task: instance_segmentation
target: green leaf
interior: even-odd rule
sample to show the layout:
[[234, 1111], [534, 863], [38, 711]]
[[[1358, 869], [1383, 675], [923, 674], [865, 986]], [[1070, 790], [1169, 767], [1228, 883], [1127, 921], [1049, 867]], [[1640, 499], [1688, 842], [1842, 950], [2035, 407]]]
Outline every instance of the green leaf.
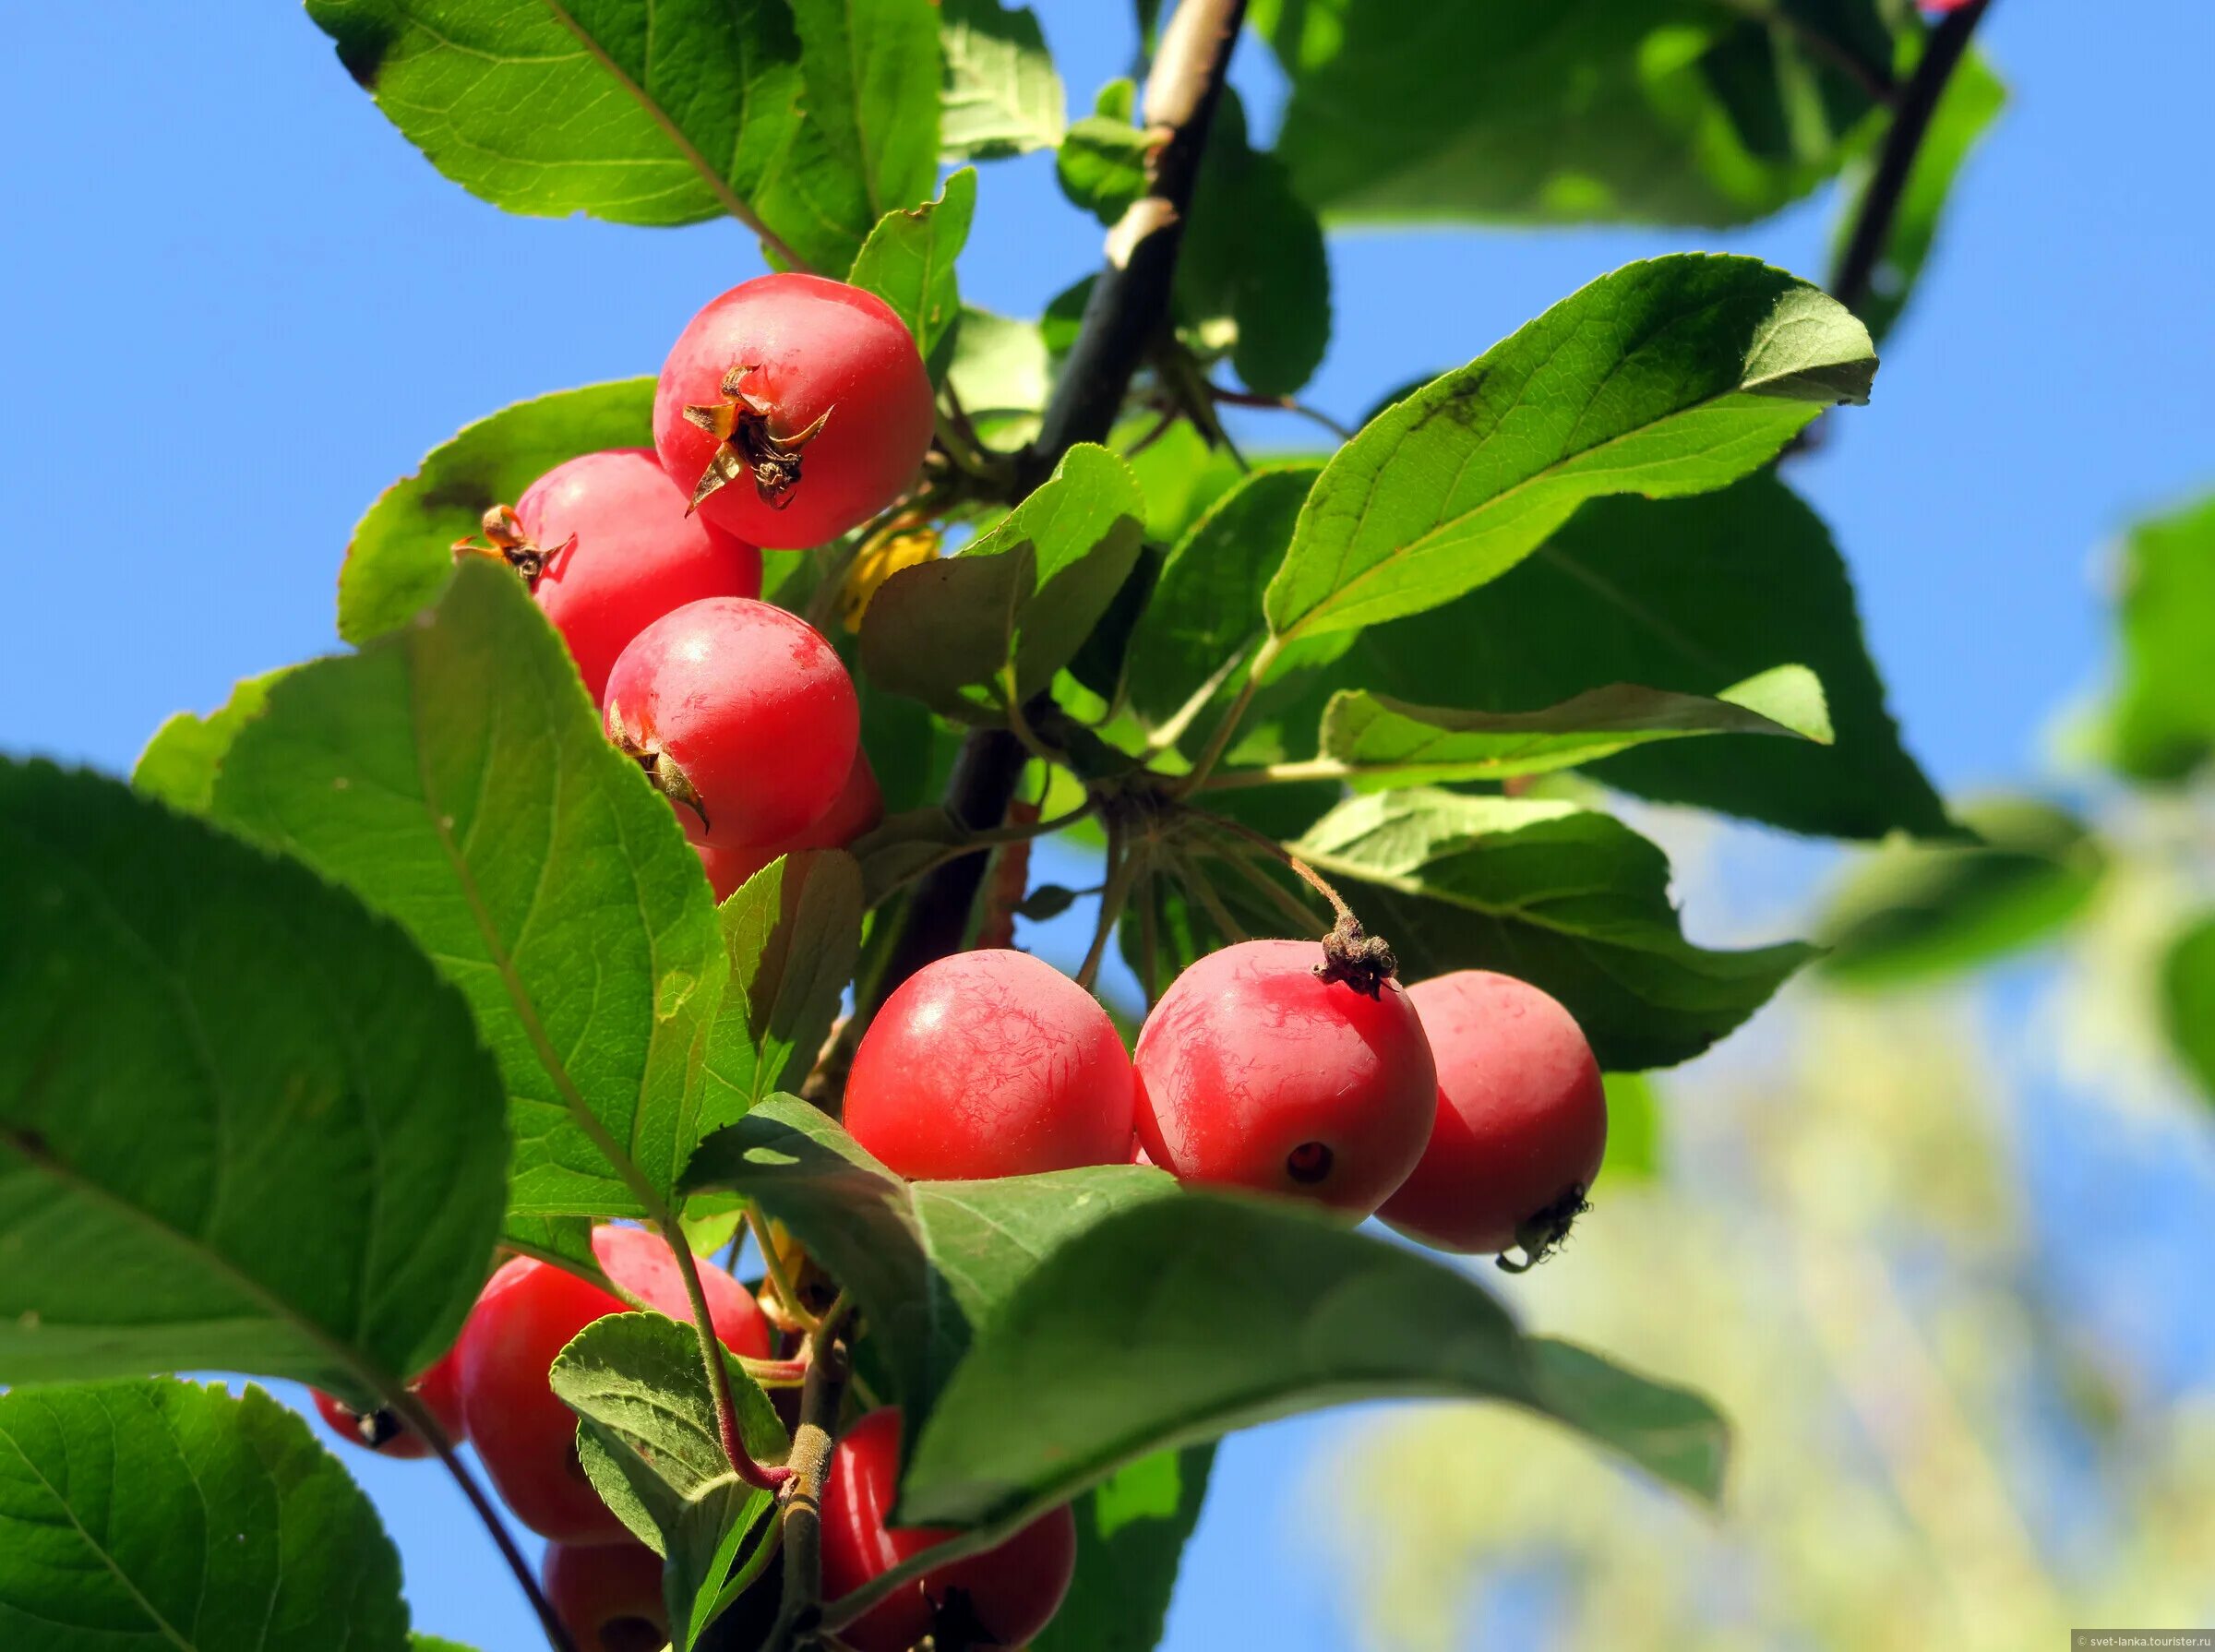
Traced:
[[979, 1324], [1051, 1251], [1118, 1208], [1174, 1194], [1176, 1183], [1160, 1172], [1136, 1166], [1113, 1166], [978, 1181], [908, 1183], [881, 1166], [825, 1115], [796, 1098], [778, 1096], [703, 1143], [686, 1180], [689, 1190], [731, 1189], [762, 1203], [853, 1295], [870, 1329], [863, 1347], [877, 1347], [912, 1419], [922, 1416]]
[[998, 1529], [1027, 1520], [1146, 1454], [1296, 1413], [1363, 1399], [1427, 1396], [1503, 1399], [1556, 1418], [1691, 1494], [1712, 1501], [1720, 1490], [1725, 1427], [1705, 1400], [1622, 1372], [1580, 1351], [1521, 1335], [1497, 1302], [1461, 1271], [1343, 1227], [1307, 1206], [1192, 1191], [1114, 1215], [1058, 1249], [982, 1328], [918, 1439], [903, 1487], [896, 1520]]
[[996, 0], [940, 0], [940, 40], [944, 66], [940, 114], [940, 158], [946, 162], [998, 159], [1054, 148], [1061, 139], [1066, 121], [1066, 95], [1035, 15], [1028, 7], [1006, 9]]
[[1226, 90], [1213, 118], [1175, 279], [1179, 320], [1212, 355], [1227, 348], [1234, 369], [1251, 391], [1281, 397], [1299, 389], [1319, 367], [1332, 330], [1330, 276], [1323, 230], [1313, 211], [1296, 193], [1287, 169], [1275, 155], [1251, 149], [1242, 105], [1234, 91]]
[[1113, 226], [1145, 191], [1148, 137], [1127, 119], [1096, 113], [1072, 123], [1060, 143], [1056, 165], [1057, 177], [1065, 198], [1079, 209], [1092, 213], [1103, 225]]
[[228, 702], [205, 717], [190, 712], [175, 712], [161, 725], [140, 756], [133, 771], [132, 784], [142, 793], [184, 812], [204, 814], [210, 808], [216, 772], [239, 730], [263, 711], [269, 688], [292, 669], [285, 667], [237, 683]]
[[2105, 867], [2105, 851], [2084, 826], [2063, 810], [2033, 799], [2001, 796], [1964, 805], [1957, 816], [1981, 841], [1964, 845], [1894, 844], [1863, 859], [1844, 880], [1821, 924], [1821, 938], [1830, 949], [1820, 967], [1833, 980], [1865, 987], [1916, 985], [1963, 972], [2049, 940], [2078, 916], [2098, 886]]
[[[1949, 197], [1968, 159], [2006, 104], [2006, 90], [1986, 60], [1972, 52], [1956, 67], [1918, 149], [1898, 207], [1890, 237], [1874, 269], [1872, 291], [1858, 311], [1880, 345], [1903, 314], [1932, 252]], [[1871, 160], [1851, 168], [1838, 236], [1841, 249], [1860, 216], [1874, 167]]]
[[1745, 734], [1798, 738], [1828, 745], [1831, 736], [1820, 684], [1804, 667], [1786, 664], [1709, 698], [1622, 684], [1593, 689], [1544, 711], [1503, 713], [1419, 706], [1361, 690], [1334, 696], [1323, 718], [1321, 739], [1326, 765], [1358, 790], [1534, 774], [1584, 764], [1643, 743], [1713, 734]]
[[1616, 1071], [1604, 1076], [1608, 1119], [1605, 1169], [1610, 1182], [1627, 1179], [1647, 1183], [1659, 1178], [1662, 1168], [1661, 1115], [1657, 1087], [1650, 1074]]
[[[1412, 12], [1395, 0], [1255, 0], [1251, 16], [1292, 79], [1280, 148], [1303, 195], [1334, 220], [1734, 224], [1764, 218], [1830, 175], [1864, 138], [1873, 117], [1871, 97], [1813, 37], [1800, 0], [1465, 0]], [[1895, 57], [1881, 0], [1840, 0], [1813, 22], [1863, 61], [1886, 70]]]
[[848, 281], [882, 297], [909, 329], [925, 361], [929, 361], [961, 315], [954, 265], [969, 234], [976, 202], [976, 174], [966, 166], [948, 177], [938, 199], [912, 209], [896, 209], [879, 221], [855, 260]]
[[1226, 666], [1251, 650], [1264, 635], [1260, 607], [1263, 592], [1289, 545], [1300, 508], [1323, 467], [1318, 462], [1259, 467], [1212, 502], [1172, 548], [1128, 647], [1123, 677], [1132, 710], [1149, 730], [1164, 724], [1209, 682], [1227, 679]]
[[[608, 1315], [585, 1328], [557, 1358], [550, 1375], [555, 1393], [581, 1415], [579, 1456], [602, 1498], [637, 1537], [665, 1557], [664, 1584], [677, 1652], [688, 1650], [725, 1605], [724, 1586], [745, 1538], [769, 1512], [773, 1498], [738, 1479], [723, 1453], [714, 1404], [693, 1329], [659, 1314]], [[725, 1360], [742, 1441], [757, 1461], [781, 1462], [790, 1450], [787, 1436], [767, 1395], [732, 1361]]]
[[1012, 452], [1036, 437], [1049, 389], [1048, 356], [1037, 325], [964, 305], [945, 380], [972, 421], [988, 449]]
[[608, 1148], [626, 1155], [653, 1190], [666, 1194], [700, 1136], [726, 1119], [704, 1109], [700, 1055], [728, 970], [710, 890], [668, 805], [605, 736], [570, 659], [519, 581], [504, 567], [472, 558], [422, 618], [356, 653], [304, 666], [272, 690], [267, 712], [236, 740], [216, 785], [217, 818], [300, 857], [398, 919], [467, 996], [482, 1034], [498, 1059], [517, 1143], [509, 1207], [517, 1216], [648, 1215]]
[[1049, 478], [996, 525], [955, 555], [901, 569], [878, 591], [866, 612], [861, 642], [862, 663], [878, 684], [953, 715], [1019, 704], [1044, 688], [1077, 652], [1111, 604], [1140, 553], [1143, 503], [1130, 468], [1105, 447], [1082, 443], [1069, 450]]
[[2126, 543], [2123, 567], [2120, 624], [2123, 661], [2110, 733], [2111, 760], [2118, 771], [2134, 782], [2166, 783], [2183, 780], [2215, 755], [2215, 672], [2209, 669], [2209, 639], [2215, 636], [2215, 497], [2192, 508], [2137, 526]]
[[220, 1369], [293, 1377], [356, 1395], [421, 1371], [450, 1345], [488, 1269], [502, 1207], [507, 1147], [497, 1076], [461, 1000], [401, 931], [309, 873], [96, 776], [0, 760], [0, 1383], [138, 1374], [150, 1370]]
[[1076, 1502], [1073, 1511], [1078, 1533], [1077, 1566], [1069, 1593], [1052, 1622], [1031, 1644], [1033, 1652], [1149, 1652], [1159, 1644], [1183, 1550], [1201, 1512], [1214, 1454], [1212, 1445], [1154, 1454], [1122, 1466]]
[[2186, 1071], [2198, 1083], [2204, 1098], [2215, 1106], [2215, 916], [2208, 916], [2187, 928], [2171, 946], [2161, 967], [2161, 1001], [2168, 1035]]
[[1941, 798], [1903, 748], [1864, 642], [1847, 571], [1821, 520], [1772, 473], [1759, 473], [1718, 495], [1665, 503], [1621, 497], [1592, 502], [1503, 578], [1438, 610], [1364, 632], [1327, 680], [1334, 687], [1361, 687], [1419, 701], [1499, 712], [1564, 697], [1610, 678], [1706, 696], [1786, 663], [1802, 663], [1821, 679], [1837, 738], [1829, 747], [1797, 741], [1669, 742], [1624, 753], [1594, 766], [1592, 777], [1649, 798], [1716, 808], [1804, 832], [1874, 839], [1893, 831], [1936, 836], [1951, 831]]
[[[342, 65], [400, 129], [448, 177], [508, 211], [557, 217], [581, 212], [620, 222], [675, 226], [726, 214], [763, 226], [813, 267], [843, 271], [878, 217], [928, 195], [937, 148], [938, 66], [935, 19], [926, 0], [871, 0], [848, 7], [820, 0], [660, 0], [654, 6], [604, 0], [560, 6], [485, 6], [474, 0], [308, 0], [308, 14], [335, 42]], [[861, 107], [871, 110], [868, 142], [859, 133]]]
[[797, 1086], [827, 1037], [857, 960], [861, 940], [862, 888], [860, 869], [852, 856], [836, 850], [789, 854], [760, 870], [722, 904], [719, 919], [730, 963], [730, 979], [707, 1043], [708, 1081], [730, 1094], [716, 1108], [735, 1118], [776, 1090]]
[[1254, 470], [1205, 507], [1169, 550], [1126, 646], [1122, 686], [1133, 713], [1150, 731], [1192, 716], [1192, 701], [1203, 690], [1219, 697], [1240, 679], [1236, 668], [1266, 634], [1260, 617], [1261, 596], [1288, 545], [1299, 510], [1321, 466], [1304, 463]]
[[1556, 802], [1415, 790], [1357, 797], [1337, 807], [1289, 847], [1335, 886], [1371, 932], [1390, 940], [1410, 981], [1465, 968], [1500, 969], [1538, 985], [1571, 1009], [1608, 1070], [1637, 1070], [1677, 1063], [1701, 1052], [1751, 1015], [1813, 952], [1795, 943], [1727, 953], [1701, 949], [1683, 939], [1669, 894], [1669, 866], [1658, 849], [1611, 817]]
[[241, 1395], [172, 1380], [142, 1380], [78, 1386], [18, 1389], [0, 1395], [0, 1644], [18, 1652], [99, 1652], [136, 1645], [178, 1652], [404, 1652], [411, 1645], [398, 1556], [368, 1500], [296, 1417], [256, 1387]]
[[[844, 228], [858, 220], [864, 235], [888, 212], [928, 200], [937, 182], [941, 67], [936, 0], [786, 0], [802, 45], [803, 117], [835, 162], [809, 181], [837, 186], [810, 203]], [[847, 267], [858, 247], [847, 246], [840, 257], [820, 260], [826, 269]]]
[[454, 564], [453, 543], [479, 532], [484, 511], [498, 503], [512, 503], [531, 483], [558, 463], [591, 450], [651, 445], [654, 378], [648, 377], [557, 392], [515, 404], [470, 425], [427, 455], [418, 472], [386, 489], [357, 526], [338, 581], [340, 636], [357, 646], [400, 627], [438, 594]]
[[1500, 576], [1537, 547], [1586, 499], [1633, 491], [1656, 498], [1716, 490], [1765, 464], [1827, 404], [1865, 400], [1876, 363], [1865, 329], [1835, 301], [1789, 275], [1746, 257], [1681, 255], [1632, 265], [1590, 284], [1476, 360], [1387, 409], [1335, 454], [1314, 486], [1284, 565], [1267, 590], [1267, 619], [1280, 640], [1350, 629], [1432, 608]]

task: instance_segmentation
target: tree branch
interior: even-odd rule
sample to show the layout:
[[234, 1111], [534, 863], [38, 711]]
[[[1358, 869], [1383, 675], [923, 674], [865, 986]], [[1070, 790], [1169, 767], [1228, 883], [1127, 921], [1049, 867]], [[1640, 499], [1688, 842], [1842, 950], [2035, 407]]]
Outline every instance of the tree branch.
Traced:
[[[1148, 190], [1107, 236], [1107, 259], [1036, 439], [1017, 457], [1016, 474], [1026, 494], [1048, 476], [1071, 446], [1108, 437], [1139, 365], [1168, 323], [1175, 267], [1207, 132], [1245, 13], [1247, 0], [1181, 0], [1165, 30], [1145, 90], [1144, 117], [1154, 142], [1147, 166]], [[974, 854], [939, 868], [920, 880], [909, 900], [899, 938], [848, 1025], [855, 1040], [890, 993], [922, 965], [960, 949], [988, 859]], [[949, 782], [945, 804], [955, 820], [973, 832], [999, 828], [1015, 794], [1027, 753], [1006, 729], [970, 733]]]
[[1832, 296], [1858, 314], [1871, 295], [1874, 276], [1888, 246], [1913, 168], [1938, 106], [1992, 0], [1973, 0], [1947, 16], [1932, 30], [1922, 56], [1901, 93], [1876, 166], [1862, 199], [1854, 225], [1829, 284]]

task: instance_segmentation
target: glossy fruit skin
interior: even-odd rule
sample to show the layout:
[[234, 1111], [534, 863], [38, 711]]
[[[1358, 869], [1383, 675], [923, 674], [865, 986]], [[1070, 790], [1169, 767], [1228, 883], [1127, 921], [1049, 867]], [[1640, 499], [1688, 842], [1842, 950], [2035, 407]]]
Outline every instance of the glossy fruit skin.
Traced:
[[1092, 995], [1047, 964], [1023, 952], [988, 948], [936, 960], [911, 976], [889, 997], [861, 1041], [850, 1071], [844, 1117], [848, 1132], [892, 1169], [909, 1179], [970, 1179], [1130, 1161], [1133, 1118], [1132, 1068], [1110, 1019]]
[[[584, 1326], [607, 1314], [629, 1311], [624, 1302], [567, 1272], [528, 1257], [506, 1263], [485, 1287], [457, 1346], [463, 1408], [473, 1443], [497, 1490], [519, 1519], [541, 1535], [565, 1543], [589, 1545], [617, 1541], [626, 1532], [589, 1483], [575, 1455], [576, 1415], [552, 1393], [547, 1373], [556, 1356]], [[662, 1239], [641, 1229], [603, 1225], [592, 1236], [595, 1256], [609, 1277], [661, 1311], [688, 1323], [688, 1304], [675, 1259]], [[712, 1264], [700, 1268], [712, 1322], [725, 1347], [745, 1357], [766, 1357], [770, 1347], [768, 1327], [754, 1299], [735, 1280]]]
[[688, 604], [650, 625], [624, 649], [608, 678], [604, 721], [610, 738], [635, 756], [658, 753], [673, 761], [700, 800], [698, 809], [672, 797], [689, 839], [717, 849], [742, 849], [799, 833], [831, 808], [846, 784], [858, 748], [859, 706], [851, 677], [832, 645], [803, 620], [772, 605], [724, 596]]
[[[998, 1547], [927, 1573], [915, 1585], [893, 1594], [840, 1634], [858, 1652], [904, 1652], [936, 1626], [943, 1633], [958, 1626], [970, 1636], [964, 1644], [1020, 1647], [1042, 1632], [1064, 1599], [1076, 1562], [1074, 1519], [1066, 1504], [1041, 1516]], [[952, 1534], [940, 1528], [887, 1526], [896, 1493], [902, 1413], [887, 1407], [859, 1418], [833, 1447], [822, 1499], [821, 1568], [824, 1598], [833, 1600]]]
[[865, 751], [857, 748], [846, 782], [827, 811], [800, 832], [765, 845], [718, 849], [695, 843], [695, 847], [719, 904], [756, 873], [783, 855], [811, 849], [842, 848], [880, 823], [884, 814], [881, 791]]
[[765, 548], [800, 548], [826, 543], [885, 509], [909, 486], [930, 444], [935, 424], [932, 388], [913, 338], [898, 317], [874, 293], [809, 274], [776, 273], [749, 280], [712, 300], [690, 319], [664, 361], [653, 413], [656, 451], [670, 478], [689, 499], [717, 451], [719, 438], [685, 419], [685, 407], [723, 403], [724, 376], [735, 366], [751, 366], [743, 387], [766, 408], [771, 435], [788, 438], [804, 433], [820, 416], [825, 423], [801, 450], [799, 477], [778, 509], [764, 501], [751, 481], [743, 476], [705, 497], [698, 512], [721, 530]]
[[762, 562], [758, 549], [686, 513], [687, 496], [670, 482], [651, 449], [621, 449], [588, 453], [557, 466], [531, 485], [516, 502], [516, 515], [525, 535], [548, 555], [533, 590], [534, 598], [562, 636], [596, 704], [602, 700], [609, 672], [623, 648], [652, 622], [692, 601], [716, 596], [759, 597]]
[[662, 1588], [663, 1561], [647, 1546], [628, 1536], [623, 1542], [589, 1547], [550, 1543], [542, 1561], [541, 1581], [547, 1601], [576, 1644], [578, 1652], [659, 1652], [670, 1640], [667, 1614]]
[[1432, 1134], [1419, 1165], [1379, 1214], [1397, 1230], [1442, 1249], [1471, 1253], [1502, 1251], [1517, 1243], [1517, 1226], [1590, 1187], [1604, 1159], [1608, 1119], [1601, 1071], [1585, 1035], [1564, 1006], [1536, 987], [1506, 976], [1472, 969], [1426, 980], [1408, 988], [1437, 1059], [1439, 1086]]
[[1150, 1161], [1182, 1179], [1306, 1198], [1359, 1218], [1371, 1213], [1398, 1187], [1422, 1153], [1435, 1109], [1436, 1070], [1414, 1007], [1397, 982], [1386, 982], [1373, 1000], [1344, 982], [1325, 982], [1314, 973], [1324, 953], [1315, 942], [1255, 940], [1224, 948], [1192, 964], [1163, 994], [1145, 1022], [1136, 1047], [1140, 1141]]
[[[360, 1414], [321, 1390], [310, 1390], [318, 1413], [330, 1431], [353, 1445], [393, 1460], [420, 1460], [433, 1455], [431, 1444], [421, 1435], [389, 1411]], [[452, 1348], [408, 1385], [442, 1428], [449, 1442], [459, 1445], [467, 1436], [461, 1399], [459, 1363]]]

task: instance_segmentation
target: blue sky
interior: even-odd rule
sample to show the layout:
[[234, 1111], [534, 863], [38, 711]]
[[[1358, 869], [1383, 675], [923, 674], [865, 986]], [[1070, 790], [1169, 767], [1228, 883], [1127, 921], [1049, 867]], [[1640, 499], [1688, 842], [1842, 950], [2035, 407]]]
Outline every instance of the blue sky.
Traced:
[[[295, 6], [111, 3], [13, 6], [0, 80], [6, 400], [0, 417], [7, 534], [0, 542], [0, 744], [124, 770], [164, 714], [221, 702], [233, 678], [331, 648], [334, 577], [350, 527], [378, 489], [461, 425], [505, 402], [554, 388], [648, 371], [701, 299], [760, 268], [751, 242], [728, 223], [670, 233], [506, 217], [439, 179], [356, 90]], [[1796, 479], [1829, 518], [1858, 575], [1873, 644], [1914, 748], [1949, 790], [2018, 772], [2034, 763], [2050, 713], [2100, 680], [2107, 635], [2095, 553], [2133, 517], [2215, 484], [2215, 258], [2209, 257], [2206, 65], [2215, 59], [2215, 10], [2200, 0], [2137, 0], [2127, 7], [1997, 0], [1986, 38], [2017, 93], [1999, 130], [1972, 163], [1921, 300], [1891, 342], [1872, 408], [1850, 413]], [[1311, 399], [1347, 418], [1411, 376], [1466, 359], [1561, 295], [1633, 256], [1702, 245], [1747, 250], [1819, 278], [1830, 204], [1822, 199], [1741, 236], [1665, 232], [1364, 236], [1334, 244], [1337, 335]], [[1339, 1646], [1327, 1594], [1289, 1538], [1300, 1445], [1331, 1422], [1287, 1425], [1232, 1443], [1173, 1623], [1172, 1647]], [[460, 1505], [435, 1472], [353, 1459], [401, 1536], [420, 1626], [492, 1649], [524, 1644], [519, 1609]], [[1098, 228], [1060, 202], [1045, 161], [989, 167], [963, 281], [972, 302], [1024, 314], [1097, 260]], [[1101, 0], [1048, 0], [1042, 11], [1076, 103], [1129, 63], [1127, 10]], [[1259, 53], [1240, 73], [1257, 109], [1278, 102]]]

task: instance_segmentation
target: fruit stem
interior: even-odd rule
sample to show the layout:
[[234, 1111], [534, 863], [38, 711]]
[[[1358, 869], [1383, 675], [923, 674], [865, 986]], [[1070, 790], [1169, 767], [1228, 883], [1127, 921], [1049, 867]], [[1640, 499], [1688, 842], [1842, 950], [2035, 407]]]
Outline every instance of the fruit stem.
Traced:
[[1288, 412], [1303, 417], [1327, 430], [1341, 442], [1350, 441], [1356, 433], [1322, 410], [1302, 402], [1288, 395], [1274, 396], [1239, 390], [1206, 380], [1205, 389], [1215, 402], [1228, 405]]
[[1141, 868], [1141, 857], [1131, 845], [1129, 831], [1119, 820], [1109, 819], [1108, 854], [1109, 870], [1102, 889], [1099, 913], [1091, 944], [1074, 980], [1088, 992], [1093, 991], [1108, 946]]
[[663, 1234], [676, 1262], [685, 1288], [715, 1411], [720, 1439], [725, 1455], [740, 1480], [760, 1489], [774, 1491], [790, 1478], [790, 1468], [766, 1466], [756, 1462], [747, 1450], [737, 1420], [724, 1348], [715, 1332], [696, 1261], [681, 1230], [671, 1225]]
[[1273, 635], [1263, 640], [1251, 658], [1245, 678], [1232, 701], [1212, 733], [1190, 772], [1172, 783], [1172, 795], [1180, 797], [1186, 796], [1204, 784], [1211, 771], [1225, 753], [1280, 648], [1280, 640]]
[[1965, 57], [1972, 37], [1992, 0], [1971, 0], [1948, 15], [1931, 30], [1923, 54], [1898, 100], [1877, 163], [1862, 198], [1853, 227], [1829, 285], [1833, 297], [1859, 314], [1871, 295], [1874, 277], [1887, 247], [1922, 147], [1951, 78]]
[[535, 1613], [554, 1652], [579, 1652], [577, 1646], [545, 1598], [536, 1577], [486, 1493], [461, 1460], [433, 1413], [413, 1393], [402, 1387], [383, 1395], [387, 1406], [428, 1443], [485, 1528]]
[[789, 1323], [789, 1327], [809, 1335], [820, 1329], [820, 1320], [806, 1309], [794, 1284], [770, 1225], [756, 1201], [750, 1199], [742, 1202], [745, 1220], [762, 1256], [774, 1299]]
[[1340, 982], [1372, 999], [1380, 997], [1383, 986], [1397, 977], [1397, 957], [1383, 938], [1367, 934], [1359, 919], [1336, 891], [1304, 861], [1267, 835], [1229, 818], [1194, 811], [1198, 819], [1251, 843], [1273, 855], [1328, 900], [1335, 915], [1335, 925], [1321, 942], [1325, 961], [1314, 972], [1325, 981]]

